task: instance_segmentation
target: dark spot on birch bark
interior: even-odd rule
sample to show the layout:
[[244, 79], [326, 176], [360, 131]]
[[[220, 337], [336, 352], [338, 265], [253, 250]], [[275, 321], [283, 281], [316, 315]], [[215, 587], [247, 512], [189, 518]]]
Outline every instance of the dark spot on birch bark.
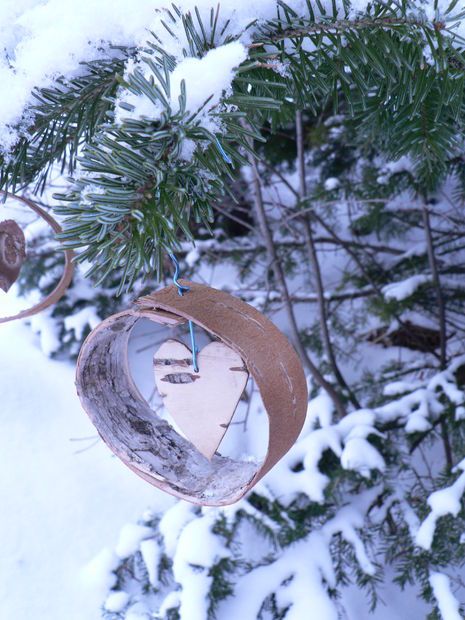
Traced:
[[146, 435], [151, 435], [153, 431], [152, 424], [148, 422], [143, 420], [137, 419], [136, 420], [132, 419], [129, 422], [133, 430], [141, 434]]
[[175, 384], [184, 384], [191, 383], [200, 378], [200, 376], [189, 373], [173, 373], [167, 375], [161, 379], [161, 381], [170, 383]]
[[12, 220], [6, 220], [0, 223], [0, 288], [6, 292], [17, 279], [19, 275], [21, 267], [25, 258], [25, 239], [24, 234], [16, 222]]
[[154, 358], [154, 366], [170, 366], [174, 365], [178, 366], [189, 367], [191, 364], [191, 359], [188, 358], [186, 359], [160, 358]]

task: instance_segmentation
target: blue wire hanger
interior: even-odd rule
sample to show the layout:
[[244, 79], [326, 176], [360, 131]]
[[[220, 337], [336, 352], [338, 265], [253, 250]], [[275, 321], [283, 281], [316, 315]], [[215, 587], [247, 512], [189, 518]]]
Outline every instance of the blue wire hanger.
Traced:
[[[179, 296], [181, 296], [185, 293], [189, 292], [190, 287], [181, 285], [178, 279], [179, 278], [180, 268], [179, 263], [176, 257], [173, 253], [169, 253], [169, 256], [173, 263], [175, 268], [175, 272], [173, 278], [173, 284], [177, 287]], [[193, 368], [195, 372], [199, 371], [197, 360], [198, 349], [196, 345], [194, 329], [194, 323], [190, 320], [188, 321], [191, 343]], [[219, 139], [215, 136], [216, 145], [225, 162], [231, 165], [233, 162], [229, 155], [225, 151]]]
[[[173, 263], [175, 267], [175, 272], [173, 276], [173, 282], [177, 289], [180, 296], [190, 291], [190, 287], [182, 285], [178, 280], [180, 271], [179, 263], [177, 259], [174, 254], [170, 253], [169, 252], [169, 256]], [[191, 343], [192, 355], [192, 359], [193, 367], [195, 372], [199, 372], [199, 369], [197, 359], [198, 349], [196, 345], [195, 335], [194, 330], [194, 323], [190, 320], [188, 321]]]

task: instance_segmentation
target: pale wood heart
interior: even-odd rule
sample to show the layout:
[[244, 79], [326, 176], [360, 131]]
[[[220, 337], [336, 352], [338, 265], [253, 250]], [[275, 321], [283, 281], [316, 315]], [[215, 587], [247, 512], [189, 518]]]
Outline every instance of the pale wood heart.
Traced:
[[18, 277], [25, 258], [25, 240], [24, 233], [16, 222], [12, 220], [0, 221], [0, 288], [7, 292]]
[[215, 453], [229, 425], [248, 379], [248, 373], [244, 363], [239, 354], [223, 343], [215, 341], [205, 346], [197, 356], [199, 372], [194, 372], [191, 350], [181, 342], [169, 338], [154, 354], [154, 366], [156, 386], [167, 410], [188, 440], [205, 456], [210, 459]]

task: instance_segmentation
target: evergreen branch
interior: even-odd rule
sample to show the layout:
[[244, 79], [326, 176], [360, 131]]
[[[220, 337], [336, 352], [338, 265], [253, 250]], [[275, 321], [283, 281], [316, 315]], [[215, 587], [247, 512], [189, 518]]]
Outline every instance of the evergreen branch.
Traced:
[[42, 193], [54, 163], [61, 163], [61, 172], [73, 173], [76, 166], [76, 158], [80, 148], [91, 141], [93, 136], [102, 124], [107, 121], [107, 114], [113, 107], [118, 81], [118, 73], [123, 73], [125, 62], [133, 50], [117, 50], [117, 55], [107, 59], [82, 64], [87, 71], [80, 76], [71, 80], [59, 78], [56, 87], [33, 91], [36, 102], [28, 112], [34, 116], [34, 123], [19, 141], [6, 163], [0, 166], [0, 187], [14, 191], [35, 181], [34, 193]]
[[[465, 55], [451, 27], [462, 15], [453, 15], [453, 4], [444, 20], [429, 21], [409, 14], [409, 4], [374, 2], [365, 15], [352, 19], [340, 15], [334, 2], [332, 13], [308, 0], [308, 17], [299, 15], [283, 2], [278, 2], [277, 18], [253, 27], [255, 31], [247, 60], [238, 68], [231, 90], [215, 107], [206, 100], [198, 110], [186, 111], [186, 92], [182, 89], [178, 111], [170, 98], [170, 77], [176, 66], [176, 59], [164, 50], [161, 37], [156, 33], [139, 54], [136, 69], [123, 79], [126, 60], [136, 54], [134, 49], [120, 49], [113, 57], [83, 65], [83, 75], [72, 80], [58, 79], [56, 86], [36, 93], [35, 122], [28, 137], [21, 138], [8, 161], [0, 165], [0, 187], [15, 187], [36, 180], [36, 191], [43, 190], [53, 164], [58, 162], [73, 175], [79, 152], [82, 172], [65, 196], [59, 211], [66, 217], [64, 240], [69, 247], [84, 248], [80, 259], [93, 261], [92, 271], [103, 275], [124, 264], [126, 287], [139, 273], [161, 273], [162, 253], [177, 248], [182, 238], [192, 240], [192, 226], [201, 222], [208, 227], [216, 204], [229, 191], [234, 172], [223, 160], [216, 141], [234, 166], [246, 165], [251, 156], [255, 158], [263, 127], [278, 128], [292, 118], [296, 109], [309, 109], [316, 114], [330, 104], [347, 109], [357, 125], [361, 140], [381, 143], [386, 154], [394, 159], [406, 154], [414, 158], [420, 180], [432, 190], [448, 170], [444, 162], [458, 156], [465, 123]], [[186, 38], [181, 51], [187, 57], [203, 58], [210, 50], [240, 39], [242, 33], [234, 32], [228, 19], [220, 30], [217, 11], [211, 11], [209, 23], [201, 18], [199, 11], [185, 13], [173, 6], [163, 27], [174, 37], [173, 23], [181, 24]], [[126, 94], [146, 98], [160, 112], [157, 118], [138, 117]], [[216, 133], [202, 127], [201, 116], [206, 115], [217, 128]]]

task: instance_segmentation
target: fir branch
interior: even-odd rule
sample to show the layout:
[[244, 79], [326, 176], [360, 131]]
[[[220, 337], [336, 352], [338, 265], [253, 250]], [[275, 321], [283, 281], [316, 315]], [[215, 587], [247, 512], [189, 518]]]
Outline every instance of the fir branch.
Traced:
[[118, 85], [118, 74], [124, 71], [125, 62], [134, 50], [117, 48], [110, 58], [82, 64], [83, 71], [81, 76], [68, 80], [60, 77], [54, 87], [34, 91], [35, 103], [28, 112], [34, 119], [34, 123], [20, 140], [9, 157], [0, 168], [0, 188], [13, 192], [24, 186], [35, 182], [33, 193], [40, 193], [44, 190], [54, 163], [61, 163], [61, 172], [73, 173], [76, 167], [76, 158], [81, 147], [91, 141], [93, 136], [106, 121], [108, 112], [113, 108], [115, 95]]
[[[447, 28], [445, 22], [441, 21], [428, 21], [405, 16], [406, 17], [377, 17], [353, 19], [334, 19], [328, 18], [324, 21], [318, 22], [311, 22], [306, 25], [294, 28], [290, 27], [279, 32], [270, 34], [265, 41], [261, 41], [251, 44], [251, 47], [261, 47], [270, 43], [276, 43], [292, 39], [300, 39], [312, 34], [322, 34], [343, 32], [366, 29], [373, 30], [381, 29], [386, 30], [392, 29], [396, 30], [400, 27], [414, 27], [420, 29], [429, 27], [436, 31], [441, 31]], [[267, 25], [268, 30], [271, 30], [271, 26]]]

